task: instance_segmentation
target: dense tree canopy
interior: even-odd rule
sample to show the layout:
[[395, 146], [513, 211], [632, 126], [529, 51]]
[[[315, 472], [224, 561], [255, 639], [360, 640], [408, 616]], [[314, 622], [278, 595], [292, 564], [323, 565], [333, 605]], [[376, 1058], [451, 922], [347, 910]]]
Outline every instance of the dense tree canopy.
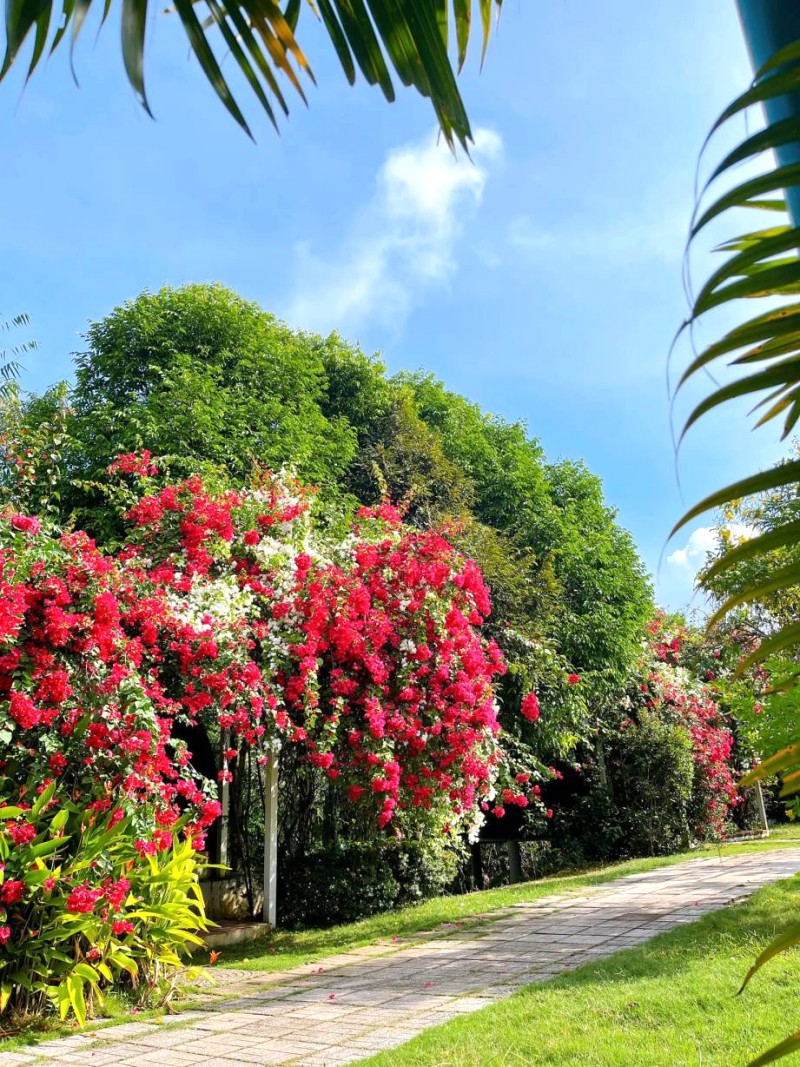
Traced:
[[643, 627], [653, 611], [650, 586], [633, 544], [604, 500], [600, 480], [578, 461], [548, 462], [541, 445], [523, 425], [491, 415], [426, 373], [388, 375], [383, 364], [334, 334], [326, 338], [290, 329], [264, 310], [218, 285], [193, 285], [140, 295], [89, 328], [84, 351], [77, 355], [76, 385], [55, 387], [43, 395], [5, 404], [6, 462], [18, 467], [20, 440], [33, 446], [21, 462], [46, 464], [29, 487], [33, 498], [14, 501], [32, 511], [55, 510], [62, 521], [74, 520], [103, 542], [118, 536], [117, 506], [104, 483], [104, 470], [117, 454], [144, 448], [167, 458], [177, 476], [200, 470], [223, 484], [246, 478], [256, 462], [274, 470], [290, 466], [301, 481], [318, 488], [318, 508], [329, 524], [345, 520], [359, 504], [373, 505], [388, 497], [403, 508], [408, 522], [423, 528], [451, 522], [457, 544], [480, 563], [491, 586], [495, 612], [489, 627], [508, 653], [512, 669], [503, 691], [514, 705], [524, 682], [547, 690], [555, 661], [541, 658], [541, 642], [558, 660], [561, 673], [575, 671], [583, 678], [582, 701], [563, 701], [559, 683], [552, 688], [553, 712], [569, 721], [568, 737], [587, 729], [610, 688], [620, 685], [638, 655]]

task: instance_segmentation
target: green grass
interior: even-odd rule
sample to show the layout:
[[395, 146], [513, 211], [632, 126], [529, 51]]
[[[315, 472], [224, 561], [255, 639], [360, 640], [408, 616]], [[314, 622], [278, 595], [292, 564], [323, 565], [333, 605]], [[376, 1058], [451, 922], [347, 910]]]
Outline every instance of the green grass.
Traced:
[[596, 1067], [742, 1067], [755, 1055], [777, 1043], [800, 1025], [800, 954], [790, 953], [776, 958], [759, 971], [741, 997], [734, 996], [747, 970], [764, 944], [796, 917], [800, 906], [800, 879], [795, 878], [761, 890], [746, 903], [714, 913], [638, 947], [544, 983], [531, 985], [491, 1007], [426, 1032], [405, 1045], [364, 1062], [371, 1067], [542, 1067], [546, 1065]]
[[[711, 846], [675, 856], [639, 859], [598, 867], [582, 873], [547, 878], [537, 881], [456, 896], [441, 897], [355, 922], [330, 928], [295, 931], [277, 931], [256, 943], [221, 950], [219, 962], [221, 966], [250, 970], [275, 971], [317, 961], [327, 956], [344, 952], [384, 939], [403, 938], [452, 924], [467, 927], [488, 918], [499, 909], [521, 902], [533, 901], [544, 896], [574, 891], [701, 856], [716, 856], [721, 850]], [[800, 827], [790, 826], [791, 835], [782, 827], [767, 839], [747, 843], [724, 845], [724, 855], [741, 854], [785, 847], [800, 846]]]
[[[453, 924], [467, 927], [487, 919], [503, 907], [557, 893], [566, 893], [701, 856], [719, 855], [719, 848], [708, 847], [675, 856], [633, 860], [596, 868], [590, 871], [458, 896], [437, 898], [421, 904], [353, 923], [322, 930], [278, 931], [258, 943], [222, 950], [218, 965], [246, 970], [279, 971], [383, 940], [400, 939]], [[53, 1017], [39, 1017], [22, 1031], [0, 1039], [0, 1053], [76, 1031], [73, 1023], [61, 1023]], [[98, 1016], [88, 1028], [127, 1022], [163, 1018], [163, 1012], [155, 1010], [131, 1013], [130, 1005], [124, 998], [108, 994]], [[800, 846], [800, 827], [791, 826], [776, 828], [767, 840], [723, 846], [724, 855]], [[197, 1001], [193, 998], [187, 1006], [197, 1008]], [[193, 961], [194, 965], [203, 964], [200, 956]]]

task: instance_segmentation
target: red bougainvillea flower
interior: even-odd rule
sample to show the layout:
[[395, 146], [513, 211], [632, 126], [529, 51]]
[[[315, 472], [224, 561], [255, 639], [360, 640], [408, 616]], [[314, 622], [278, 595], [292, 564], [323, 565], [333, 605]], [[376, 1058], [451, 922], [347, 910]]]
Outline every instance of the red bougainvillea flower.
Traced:
[[12, 529], [33, 535], [39, 533], [41, 529], [41, 521], [36, 517], [19, 514], [13, 514], [9, 519]]
[[[250, 489], [214, 493], [196, 476], [143, 495], [128, 511], [129, 535], [119, 552], [104, 555], [83, 532], [20, 538], [18, 532], [40, 533], [38, 519], [0, 514], [0, 714], [12, 728], [15, 778], [58, 782], [59, 797], [81, 796], [89, 819], [137, 817], [136, 850], [144, 857], [168, 849], [179, 817], [187, 839], [200, 849], [207, 829], [220, 813], [215, 784], [197, 779], [184, 745], [173, 738], [175, 720], [206, 723], [226, 735], [220, 781], [230, 781], [241, 752], [254, 747], [260, 765], [269, 762], [273, 748], [289, 745], [349, 803], [370, 809], [377, 825], [391, 833], [421, 815], [452, 831], [462, 820], [473, 826], [484, 800], [500, 793], [505, 805], [531, 803], [504, 765], [494, 688], [505, 667], [499, 647], [481, 632], [490, 610], [488, 589], [477, 565], [459, 554], [441, 530], [414, 531], [386, 504], [360, 511], [345, 541], [330, 544], [310, 523], [308, 493], [291, 478], [264, 475]], [[120, 882], [70, 889], [68, 910], [91, 912], [103, 901], [111, 913], [123, 907], [126, 894]], [[110, 471], [116, 476], [154, 478], [159, 472], [150, 454], [120, 456]], [[6, 825], [12, 844], [24, 845], [25, 820]], [[540, 714], [535, 694], [526, 695], [520, 711], [532, 721]]]
[[17, 903], [22, 900], [25, 892], [26, 886], [25, 882], [20, 880], [9, 880], [4, 883], [0, 890], [0, 901], [5, 904], [12, 904]]
[[580, 676], [575, 673], [570, 673], [567, 680], [569, 685], [575, 685], [579, 684], [580, 680]]
[[539, 719], [540, 715], [540, 711], [538, 699], [535, 693], [532, 692], [525, 695], [522, 700], [520, 709], [522, 716], [531, 721], [535, 721]]

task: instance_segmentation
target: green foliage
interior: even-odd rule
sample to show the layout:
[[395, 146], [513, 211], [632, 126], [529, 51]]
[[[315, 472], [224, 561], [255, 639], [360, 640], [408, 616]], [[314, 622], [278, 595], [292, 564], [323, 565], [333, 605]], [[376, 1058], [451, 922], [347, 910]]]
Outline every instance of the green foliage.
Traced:
[[[278, 79], [286, 78], [303, 100], [307, 101], [300, 79], [305, 75], [314, 83], [314, 76], [296, 35], [301, 8], [309, 20], [313, 13], [322, 24], [349, 83], [355, 82], [357, 66], [368, 83], [379, 86], [388, 101], [394, 100], [395, 91], [390, 67], [404, 86], [412, 86], [431, 101], [446, 142], [467, 144], [471, 137], [469, 122], [458, 90], [447, 41], [454, 29], [458, 68], [465, 62], [471, 32], [473, 9], [479, 11], [484, 55], [489, 40], [493, 11], [499, 12], [502, 0], [454, 0], [453, 4], [423, 0], [404, 5], [380, 0], [343, 4], [336, 0], [289, 0], [284, 9], [277, 3], [258, 4], [255, 0], [208, 0], [198, 9], [187, 0], [177, 0], [167, 11], [177, 15], [203, 73], [231, 116], [250, 135], [250, 130], [222, 65], [226, 57], [247, 83], [263, 111], [277, 128], [277, 110], [288, 115], [288, 102]], [[52, 6], [21, 0], [5, 9], [6, 52], [0, 78], [12, 67], [31, 32], [35, 36], [28, 72], [29, 77], [46, 51], [53, 52], [70, 32], [73, 51], [92, 2], [67, 5], [57, 19]], [[122, 56], [126, 75], [142, 106], [150, 113], [145, 87], [144, 56], [148, 17], [147, 0], [127, 0], [122, 6]], [[114, 6], [107, 0], [100, 17], [103, 24]]]
[[630, 534], [616, 525], [616, 513], [603, 502], [601, 481], [581, 463], [564, 462], [547, 468], [553, 501], [558, 510], [558, 530], [554, 540], [556, 578], [560, 581], [563, 614], [557, 633], [563, 654], [583, 671], [603, 672], [615, 681], [622, 679], [641, 650], [642, 628], [653, 610], [652, 595], [643, 566]]
[[621, 731], [612, 757], [607, 764], [610, 789], [615, 802], [621, 842], [626, 855], [656, 855], [674, 852], [687, 845], [689, 838], [687, 814], [694, 783], [694, 769], [691, 740], [687, 729], [677, 723], [672, 723], [654, 714], [645, 713]]
[[[603, 499], [601, 482], [580, 463], [548, 464], [541, 445], [523, 425], [492, 416], [425, 373], [388, 376], [382, 363], [339, 338], [292, 331], [264, 311], [220, 286], [193, 285], [140, 295], [90, 327], [73, 389], [59, 386], [38, 397], [15, 396], [1, 407], [0, 500], [83, 527], [106, 546], [120, 540], [121, 515], [130, 502], [111, 491], [104, 471], [117, 454], [147, 448], [174, 477], [197, 471], [214, 484], [246, 481], [256, 462], [275, 469], [289, 464], [304, 482], [319, 487], [315, 509], [323, 524], [335, 531], [360, 504], [375, 504], [386, 497], [401, 504], [409, 521], [418, 526], [449, 525], [454, 545], [479, 563], [491, 587], [493, 612], [488, 629], [505, 653], [510, 668], [498, 692], [508, 748], [519, 771], [532, 771], [590, 741], [606, 720], [617, 723], [616, 705], [638, 660], [644, 627], [653, 610], [651, 588], [629, 537]], [[302, 856], [364, 840], [371, 831], [352, 823], [338, 805], [326, 776], [283, 758], [281, 848], [286, 873]], [[243, 814], [241, 839], [233, 842], [233, 860], [258, 883], [260, 825], [249, 797], [258, 797], [258, 782], [245, 772], [233, 792]], [[528, 691], [538, 692], [542, 714], [536, 723], [520, 718], [520, 699]], [[570, 674], [580, 675], [580, 685], [568, 684]], [[430, 834], [442, 829], [428, 818]]]
[[[756, 428], [781, 420], [784, 439], [792, 432], [800, 416], [800, 306], [795, 299], [800, 288], [800, 263], [796, 257], [800, 238], [800, 220], [796, 216], [789, 225], [781, 223], [730, 240], [721, 247], [727, 257], [696, 295], [685, 330], [709, 313], [741, 299], [767, 300], [767, 311], [760, 310], [697, 353], [680, 379], [679, 387], [704, 371], [716, 387], [689, 414], [683, 433], [709, 412], [731, 401], [750, 400], [757, 415]], [[713, 492], [681, 518], [676, 530], [713, 507], [756, 516], [759, 526], [756, 536], [725, 544], [702, 576], [701, 582], [718, 600], [712, 623], [743, 607], [750, 622], [764, 629], [739, 663], [739, 673], [774, 656], [796, 660], [800, 634], [796, 611], [800, 564], [797, 554], [800, 526], [795, 504], [800, 475], [800, 456]], [[800, 177], [796, 151], [800, 138], [800, 121], [793, 106], [800, 87], [800, 41], [794, 41], [757, 70], [755, 80], [719, 117], [708, 138], [734, 118], [740, 119], [752, 106], [766, 105], [768, 119], [790, 99], [793, 105], [779, 113], [788, 115], [751, 135], [729, 152], [713, 171], [705, 189], [744, 162], [766, 159], [766, 172], [737, 183], [701, 211], [698, 203], [690, 235], [692, 241], [714, 220], [739, 207], [783, 211], [783, 203], [767, 198], [784, 189], [794, 196]], [[796, 743], [783, 748], [744, 778], [745, 785], [785, 771], [784, 794], [800, 790], [800, 754]], [[754, 1062], [767, 1063], [786, 1055], [796, 1047], [793, 1037]], [[713, 374], [725, 360], [738, 372], [722, 385]], [[797, 670], [786, 685], [797, 683]]]
[[455, 877], [458, 852], [433, 838], [423, 842], [385, 840], [354, 841], [313, 851], [292, 861], [285, 872], [283, 892], [279, 900], [281, 926], [325, 926], [356, 921], [381, 912], [417, 903], [441, 894]]
[[[0, 890], [12, 880], [24, 881], [24, 895], [13, 903], [0, 904], [0, 928], [11, 919], [12, 936], [0, 946], [0, 1011], [22, 1018], [41, 1013], [51, 1004], [63, 1020], [71, 1013], [82, 1026], [107, 989], [128, 988], [141, 1003], [166, 1002], [172, 994], [176, 972], [193, 945], [203, 944], [199, 934], [207, 928], [197, 877], [200, 862], [189, 842], [174, 839], [172, 848], [154, 855], [142, 855], [135, 847], [136, 832], [130, 816], [116, 822], [111, 815], [101, 818], [84, 811], [79, 801], [62, 803], [54, 814], [50, 806], [55, 786], [49, 786], [25, 814], [37, 835], [28, 843], [11, 847], [0, 834]], [[70, 892], [89, 883], [97, 886], [103, 881], [125, 887], [117, 909], [95, 907], [85, 911], [70, 910]], [[0, 804], [0, 818], [13, 819], [23, 809]], [[125, 930], [113, 929], [117, 922], [125, 922]]]
[[[758, 416], [756, 428], [782, 418], [784, 438], [791, 433], [800, 414], [800, 308], [795, 299], [800, 278], [796, 249], [800, 241], [800, 228], [782, 223], [729, 240], [720, 249], [729, 255], [695, 297], [689, 317], [682, 329], [690, 328], [707, 314], [741, 299], [768, 299], [768, 310], [758, 312], [695, 355], [679, 381], [679, 388], [700, 373], [714, 370], [726, 359], [738, 372], [733, 380], [718, 386], [689, 414], [683, 433], [710, 411], [733, 400], [752, 399]], [[722, 594], [716, 618], [742, 604], [758, 604], [800, 584], [800, 562], [790, 558], [776, 568], [776, 553], [790, 552], [797, 542], [800, 521], [785, 512], [781, 520], [717, 558], [703, 576], [703, 583]], [[691, 232], [692, 242], [713, 221], [731, 209], [744, 207], [781, 212], [783, 204], [763, 197], [800, 184], [800, 166], [772, 163], [772, 152], [800, 137], [800, 119], [780, 121], [746, 139], [714, 169], [705, 189], [745, 160], [766, 159], [768, 168], [763, 175], [743, 181], [723, 193], [704, 210], [697, 209]], [[751, 107], [800, 89], [799, 41], [771, 59], [757, 74], [755, 83], [721, 114], [709, 136]], [[746, 477], [710, 495], [684, 515], [676, 530], [711, 508], [733, 508], [741, 499], [793, 491], [800, 480], [800, 460], [796, 457], [773, 468]], [[760, 648], [751, 653], [749, 663], [794, 647], [800, 642], [800, 626], [792, 620], [765, 636]], [[759, 576], [760, 564], [766, 563], [766, 571]]]
[[[20, 360], [28, 353], [35, 350], [38, 346], [36, 340], [29, 340], [12, 344], [10, 348], [0, 347], [0, 398], [8, 396], [14, 382], [19, 376], [21, 368]], [[0, 321], [0, 333], [7, 334], [19, 329], [28, 327], [30, 323], [30, 317], [24, 312], [6, 321]]]
[[294, 333], [261, 309], [220, 286], [189, 286], [142, 295], [89, 328], [87, 351], [77, 357], [77, 384], [73, 394], [75, 434], [94, 462], [94, 473], [116, 453], [144, 447], [159, 455], [176, 455], [196, 469], [196, 461], [224, 468], [232, 479], [248, 475], [255, 460], [272, 470], [291, 464], [303, 480], [329, 488], [356, 450], [351, 429], [342, 419], [326, 418], [319, 409], [326, 383], [321, 350], [325, 342]]
[[[701, 580], [721, 614], [734, 612], [737, 629], [746, 631], [753, 640], [761, 641], [795, 621], [800, 611], [800, 586], [780, 580], [781, 575], [800, 565], [800, 550], [796, 541], [789, 541], [774, 548], [750, 552], [748, 542], [763, 535], [780, 535], [780, 530], [796, 526], [800, 520], [800, 494], [796, 483], [788, 483], [766, 492], [730, 502], [717, 519], [718, 537], [716, 548], [710, 553]], [[800, 443], [793, 441], [789, 458], [776, 465], [778, 469], [800, 455]], [[762, 589], [757, 599], [751, 598], [749, 590]]]
[[491, 632], [510, 656], [517, 678], [540, 682], [541, 670], [529, 662], [530, 641], [548, 646], [560, 668], [582, 674], [583, 707], [562, 704], [556, 682], [543, 706], [551, 736], [539, 748], [556, 752], [603, 715], [638, 656], [643, 626], [652, 613], [652, 592], [629, 535], [618, 527], [614, 512], [604, 503], [600, 481], [580, 463], [547, 464], [540, 444], [522, 425], [489, 415], [427, 374], [403, 374], [388, 379], [383, 364], [333, 335], [326, 338], [289, 330], [272, 316], [220, 286], [192, 285], [140, 296], [91, 326], [73, 390], [57, 387], [40, 396], [6, 403], [0, 410], [0, 428], [13, 464], [22, 452], [29, 472], [27, 499], [14, 504], [84, 526], [103, 543], [119, 536], [119, 503], [110, 499], [103, 471], [116, 454], [143, 448], [167, 459], [177, 477], [194, 470], [219, 481], [247, 479], [255, 460], [275, 470], [289, 463], [303, 481], [319, 487], [320, 510], [332, 525], [359, 503], [374, 504], [386, 495], [406, 506], [408, 521], [424, 526], [454, 519], [454, 541], [479, 562], [489, 581], [495, 606]]

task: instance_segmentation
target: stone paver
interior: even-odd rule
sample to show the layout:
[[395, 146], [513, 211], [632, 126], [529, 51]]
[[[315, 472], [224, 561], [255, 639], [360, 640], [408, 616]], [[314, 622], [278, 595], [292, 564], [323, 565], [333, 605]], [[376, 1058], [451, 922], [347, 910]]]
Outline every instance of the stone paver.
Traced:
[[0, 1067], [59, 1067], [73, 1064], [124, 1067], [236, 1067], [283, 1064], [294, 1067], [351, 1063], [405, 1042], [427, 1028], [484, 1007], [530, 982], [541, 981], [648, 939], [751, 894], [761, 886], [800, 872], [800, 848], [692, 861], [625, 878], [576, 894], [545, 898], [498, 911], [484, 923], [441, 936], [431, 934], [345, 953], [316, 964], [277, 974], [215, 969], [216, 984], [198, 998], [205, 1010], [187, 1012], [160, 1025], [150, 1022], [134, 1023], [54, 1040], [12, 1053], [0, 1053]]

